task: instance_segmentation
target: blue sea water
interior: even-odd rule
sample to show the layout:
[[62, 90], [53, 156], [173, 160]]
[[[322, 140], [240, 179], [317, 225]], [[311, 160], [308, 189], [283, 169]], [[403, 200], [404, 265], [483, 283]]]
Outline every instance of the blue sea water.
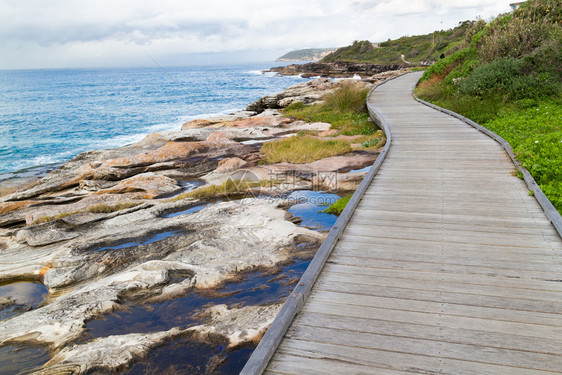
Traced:
[[44, 170], [46, 166], [58, 165], [84, 151], [122, 146], [138, 141], [147, 134], [162, 130], [179, 129], [182, 123], [192, 118], [206, 118], [218, 113], [226, 113], [243, 109], [254, 100], [306, 80], [298, 77], [282, 77], [259, 74], [261, 70], [280, 64], [268, 62], [238, 65], [173, 67], [167, 68], [89, 69], [30, 70], [0, 71], [0, 181], [26, 174], [33, 170]]

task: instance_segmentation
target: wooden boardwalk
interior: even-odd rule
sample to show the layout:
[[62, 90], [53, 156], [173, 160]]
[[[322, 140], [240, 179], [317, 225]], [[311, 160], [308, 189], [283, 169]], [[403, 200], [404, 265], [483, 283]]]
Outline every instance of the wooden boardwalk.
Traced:
[[388, 123], [393, 139], [388, 156], [363, 197], [329, 258], [302, 309], [294, 319], [265, 371], [269, 374], [530, 374], [562, 373], [562, 240], [522, 181], [514, 175], [514, 164], [499, 144], [463, 122], [416, 102], [410, 94], [420, 75], [416, 73], [403, 76], [378, 88], [369, 99]]

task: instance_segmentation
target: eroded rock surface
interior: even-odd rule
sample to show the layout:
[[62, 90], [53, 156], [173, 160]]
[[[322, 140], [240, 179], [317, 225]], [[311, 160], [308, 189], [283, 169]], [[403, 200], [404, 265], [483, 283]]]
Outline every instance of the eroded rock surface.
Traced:
[[247, 306], [240, 308], [229, 308], [225, 305], [219, 305], [208, 308], [197, 316], [205, 322], [194, 327], [186, 328], [176, 327], [167, 331], [154, 333], [121, 335], [99, 338], [85, 344], [73, 345], [63, 349], [59, 352], [39, 371], [32, 373], [36, 375], [52, 375], [64, 373], [76, 374], [84, 374], [91, 370], [106, 371], [121, 369], [134, 361], [146, 357], [151, 349], [168, 341], [181, 337], [188, 336], [195, 340], [208, 343], [227, 342], [230, 348], [252, 343], [257, 343], [261, 338], [281, 308], [280, 304], [265, 306]]
[[[100, 150], [83, 153], [30, 186], [0, 198], [0, 282], [25, 279], [43, 282], [50, 292], [47, 301], [0, 323], [0, 345], [27, 343], [48, 346], [58, 352], [40, 373], [48, 374], [77, 373], [122, 369], [166, 341], [185, 336], [204, 341], [223, 340], [231, 348], [259, 341], [281, 306], [213, 306], [198, 314], [201, 323], [194, 327], [178, 327], [164, 332], [103, 337], [89, 342], [84, 336], [85, 323], [130, 305], [167, 301], [186, 294], [194, 288], [202, 290], [219, 286], [242, 272], [274, 267], [302, 254], [303, 246], [309, 251], [320, 246], [325, 234], [295, 225], [278, 193], [289, 193], [294, 190], [317, 188], [334, 191], [351, 191], [359, 184], [364, 173], [342, 174], [341, 179], [319, 178], [322, 173], [345, 172], [367, 166], [376, 159], [377, 151], [358, 151], [301, 165], [284, 163], [262, 166], [260, 151], [261, 143], [293, 135], [302, 130], [333, 136], [330, 124], [299, 121], [283, 117], [277, 110], [298, 101], [310, 104], [318, 101], [340, 83], [327, 79], [318, 79], [291, 87], [283, 92], [260, 99], [240, 113], [187, 122], [178, 130], [155, 133], [132, 145], [110, 150]], [[231, 201], [222, 194], [220, 203], [210, 197], [199, 199], [181, 199], [176, 194], [202, 184], [221, 184], [233, 173], [249, 172], [263, 180], [277, 180], [280, 175], [298, 175], [294, 181], [262, 189], [261, 198]], [[9, 297], [1, 297], [0, 308], [8, 306], [14, 301]]]
[[[29, 342], [46, 343], [58, 348], [81, 335], [86, 320], [112, 311], [118, 307], [121, 301], [133, 295], [138, 298], [164, 294], [166, 298], [172, 298], [192, 287], [207, 288], [217, 285], [238, 272], [261, 266], [272, 266], [290, 257], [290, 249], [296, 247], [301, 239], [321, 241], [324, 235], [299, 227], [285, 219], [285, 211], [276, 207], [276, 203], [263, 200], [250, 200], [239, 202], [225, 202], [211, 206], [194, 214], [165, 219], [158, 217], [162, 210], [173, 208], [173, 204], [134, 212], [107, 220], [72, 244], [53, 248], [52, 252], [36, 260], [35, 270], [41, 272], [47, 263], [52, 267], [45, 271], [44, 284], [51, 289], [70, 286], [90, 280], [87, 284], [57, 298], [47, 305], [0, 323], [0, 343]], [[132, 233], [140, 234], [171, 229], [189, 231], [181, 235], [142, 246], [136, 246], [129, 249], [112, 249], [93, 251], [111, 245], [114, 238], [127, 238]], [[166, 287], [173, 271], [180, 271], [190, 277], [171, 287]], [[18, 252], [22, 257], [35, 251], [31, 246], [19, 243]], [[5, 259], [1, 253], [2, 268], [0, 274], [7, 271], [6, 262], [14, 263], [14, 259]]]

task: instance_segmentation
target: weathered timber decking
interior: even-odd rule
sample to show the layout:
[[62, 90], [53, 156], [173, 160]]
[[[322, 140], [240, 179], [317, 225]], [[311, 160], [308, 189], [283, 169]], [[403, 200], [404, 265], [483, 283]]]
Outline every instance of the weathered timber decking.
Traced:
[[[265, 371], [272, 374], [396, 374], [409, 373], [438, 374], [535, 374], [562, 373], [562, 240], [522, 180], [514, 176], [514, 165], [502, 147], [487, 136], [459, 120], [418, 103], [410, 95], [420, 75], [416, 73], [403, 76], [378, 88], [369, 99], [387, 123], [392, 135], [392, 144], [387, 157], [362, 198], [325, 264], [309, 296], [282, 339]], [[259, 366], [251, 358], [243, 373], [259, 373]], [[257, 348], [260, 355], [268, 349]]]

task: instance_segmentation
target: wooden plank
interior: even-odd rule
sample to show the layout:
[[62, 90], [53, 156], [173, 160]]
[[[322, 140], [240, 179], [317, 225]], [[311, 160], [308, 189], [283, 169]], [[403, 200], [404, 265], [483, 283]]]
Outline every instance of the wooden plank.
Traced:
[[328, 342], [346, 346], [395, 351], [407, 353], [428, 355], [490, 364], [510, 366], [547, 371], [559, 371], [562, 367], [562, 356], [550, 354], [511, 350], [475, 345], [463, 344], [406, 337], [397, 337], [393, 335], [386, 335], [364, 332], [341, 330], [335, 330], [323, 327], [310, 327], [303, 325], [293, 325], [287, 333], [287, 337], [301, 340], [317, 342]]
[[506, 333], [521, 334], [545, 341], [552, 340], [559, 340], [561, 336], [561, 328], [525, 323], [479, 318], [442, 314], [403, 310], [400, 306], [400, 301], [396, 301], [395, 309], [348, 305], [335, 302], [318, 301], [311, 298], [303, 308], [303, 313], [310, 312], [323, 314], [336, 315], [345, 319], [345, 317], [356, 317], [360, 318], [384, 320], [415, 324], [423, 324], [437, 326], [444, 326], [454, 329], [464, 329], [468, 328], [481, 331], [500, 333]]
[[414, 325], [407, 323], [382, 320], [350, 317], [343, 319], [338, 316], [313, 313], [309, 313], [298, 317], [295, 321], [294, 325], [302, 325], [339, 330], [357, 331], [385, 335], [423, 339], [446, 342], [486, 346], [501, 349], [509, 349], [527, 352], [543, 353], [562, 356], [562, 339], [546, 343], [529, 336], [490, 332], [467, 329], [452, 329], [447, 327], [418, 324]]
[[514, 301], [508, 298], [492, 298], [488, 296], [470, 295], [445, 291], [438, 293], [422, 290], [415, 293], [405, 288], [395, 287], [370, 287], [355, 283], [341, 283], [328, 280], [321, 280], [310, 299], [315, 301], [344, 303], [345, 300], [350, 305], [395, 309], [399, 308], [405, 311], [412, 311], [459, 316], [533, 324], [555, 327], [562, 327], [562, 321], [557, 314], [558, 310], [541, 311], [545, 308], [530, 303], [525, 307], [513, 306], [509, 304], [516, 304], [523, 306], [524, 300]]
[[[279, 348], [279, 353], [305, 357], [314, 361], [311, 366], [328, 358], [347, 363], [360, 363], [376, 369], [365, 373], [377, 374], [378, 369], [385, 366], [410, 373], [429, 374], [437, 373], [442, 374], [458, 375], [463, 374], [467, 375], [482, 374], [494, 375], [499, 374], [529, 374], [529, 370], [510, 366], [504, 366], [452, 359], [374, 349], [369, 349], [345, 346], [319, 342], [311, 342], [286, 338]], [[553, 372], [537, 371], [538, 374], [551, 374], [560, 372]]]
[[428, 280], [437, 281], [441, 281], [445, 283], [456, 283], [472, 285], [477, 285], [500, 286], [504, 288], [526, 289], [540, 291], [549, 291], [562, 292], [562, 282], [554, 280], [544, 280], [504, 277], [496, 275], [480, 275], [477, 277], [467, 277], [467, 275], [456, 272], [434, 271], [407, 270], [371, 269], [357, 269], [363, 265], [346, 265], [334, 262], [329, 262], [325, 267], [326, 275], [337, 274], [350, 274], [357, 275], [365, 272], [369, 274], [372, 273], [377, 276], [403, 278], [420, 281], [421, 282]]
[[405, 372], [381, 368], [377, 368], [371, 365], [369, 367], [359, 363], [354, 363], [347, 361], [325, 358], [321, 361], [310, 358], [299, 356], [295, 354], [288, 354], [281, 352], [279, 356], [271, 363], [267, 371], [278, 374], [296, 374], [300, 375], [307, 374], [363, 374], [376, 372], [377, 374], [388, 375], [404, 374]]

